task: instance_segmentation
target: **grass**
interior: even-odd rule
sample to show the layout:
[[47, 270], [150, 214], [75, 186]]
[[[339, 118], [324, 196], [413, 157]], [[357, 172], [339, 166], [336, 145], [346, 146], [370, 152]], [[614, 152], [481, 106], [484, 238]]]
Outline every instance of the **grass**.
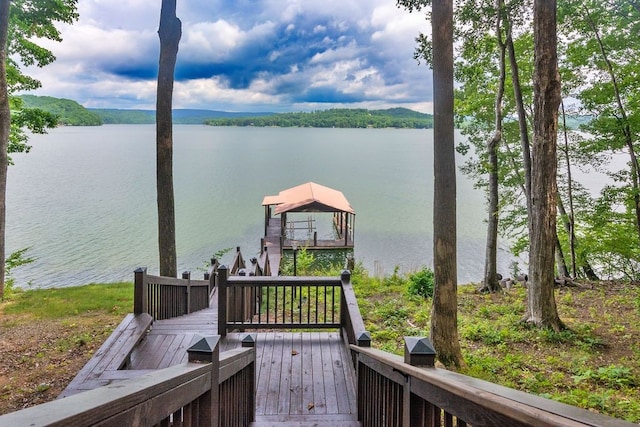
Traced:
[[[501, 294], [478, 294], [475, 285], [459, 286], [458, 303], [459, 334], [466, 366], [461, 373], [637, 423], [640, 422], [640, 317], [640, 288], [636, 285], [603, 282], [582, 288], [561, 288], [556, 291], [556, 299], [561, 317], [569, 328], [560, 332], [530, 327], [520, 322], [525, 312], [526, 290], [520, 286]], [[410, 280], [396, 274], [379, 280], [362, 275], [353, 279], [361, 311], [372, 336], [372, 346], [401, 355], [405, 336], [428, 336], [431, 299], [412, 296]]]
[[[555, 291], [559, 312], [568, 329], [560, 332], [531, 328], [519, 322], [525, 311], [526, 291], [518, 286], [502, 294], [478, 294], [474, 285], [459, 286], [458, 303], [459, 331], [466, 367], [461, 373], [637, 423], [640, 415], [640, 287], [628, 284], [596, 283], [584, 288], [562, 288]], [[18, 292], [0, 306], [0, 414], [54, 399], [63, 389], [133, 306], [132, 283], [108, 284], [95, 284], [79, 287]], [[383, 279], [372, 278], [362, 271], [355, 271], [352, 277], [361, 311], [375, 347], [397, 354], [402, 354], [405, 336], [429, 336], [431, 300], [409, 293], [409, 279], [396, 273]], [[337, 270], [321, 275], [338, 275]]]

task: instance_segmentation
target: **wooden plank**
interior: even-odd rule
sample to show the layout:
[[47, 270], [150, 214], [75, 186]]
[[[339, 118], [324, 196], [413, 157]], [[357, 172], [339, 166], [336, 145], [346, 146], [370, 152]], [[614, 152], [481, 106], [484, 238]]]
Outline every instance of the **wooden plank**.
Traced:
[[290, 384], [289, 388], [290, 392], [289, 399], [290, 404], [289, 411], [290, 414], [303, 414], [303, 387], [302, 374], [303, 354], [304, 356], [302, 333], [292, 334], [291, 367]]
[[256, 355], [259, 362], [257, 362], [257, 376], [256, 380], [257, 384], [256, 393], [256, 415], [260, 414], [263, 415], [266, 413], [266, 409], [268, 393], [268, 389], [270, 374], [273, 349], [274, 342], [272, 334], [268, 339], [261, 340], [264, 348], [260, 355]]
[[[80, 387], [80, 384], [92, 377], [98, 377], [107, 365], [114, 360], [114, 350], [123, 349], [122, 345], [132, 346], [136, 342], [143, 337], [153, 320], [148, 314], [144, 313], [137, 315], [130, 313], [124, 318], [120, 324], [105, 341], [99, 349], [95, 352], [93, 356], [74, 378], [67, 387], [57, 398], [61, 398], [75, 393], [73, 390]], [[124, 333], [130, 339], [127, 341], [121, 337]], [[133, 337], [140, 336], [137, 341]], [[130, 355], [126, 353], [126, 358]]]
[[302, 333], [302, 340], [301, 366], [302, 370], [302, 414], [306, 414], [313, 413], [313, 410], [309, 408], [309, 404], [314, 404], [314, 381], [313, 362], [312, 358], [313, 350], [311, 343], [311, 333]]
[[347, 387], [347, 381], [343, 367], [346, 362], [343, 356], [342, 347], [343, 349], [342, 341], [339, 334], [329, 333], [329, 344], [332, 363], [333, 375], [333, 382], [335, 387], [335, 391], [337, 399], [337, 413], [351, 413], [351, 401]]
[[264, 413], [268, 415], [278, 414], [278, 404], [280, 397], [281, 362], [283, 354], [283, 333], [275, 333], [272, 338], [273, 340], [273, 350], [271, 358], [269, 362], [271, 366], [267, 383], [267, 396], [265, 409]]
[[327, 411], [325, 399], [324, 382], [322, 359], [322, 349], [318, 333], [314, 334], [311, 334], [311, 360], [313, 375], [313, 408], [309, 409], [309, 413], [318, 414], [325, 414]]
[[145, 352], [144, 356], [137, 365], [139, 369], [159, 369], [159, 364], [167, 350], [169, 348], [176, 337], [176, 335], [158, 335], [153, 346], [149, 346]]
[[292, 342], [293, 334], [288, 333], [283, 336], [283, 347], [280, 368], [280, 377], [278, 407], [277, 414], [289, 414], [291, 405], [291, 390], [292, 358], [293, 345]]
[[338, 400], [335, 381], [331, 348], [331, 339], [330, 334], [326, 332], [322, 332], [320, 335], [320, 339], [322, 351], [322, 373], [324, 381], [324, 389], [326, 409], [326, 413], [339, 413]]

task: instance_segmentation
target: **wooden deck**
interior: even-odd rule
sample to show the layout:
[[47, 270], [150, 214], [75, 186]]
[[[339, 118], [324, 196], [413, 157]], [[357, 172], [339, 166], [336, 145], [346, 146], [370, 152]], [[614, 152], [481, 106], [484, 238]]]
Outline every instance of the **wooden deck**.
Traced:
[[[351, 360], [339, 332], [276, 332], [256, 332], [256, 411], [255, 426], [309, 425], [357, 426], [355, 379]], [[187, 315], [171, 319], [154, 321], [146, 334], [130, 353], [126, 370], [110, 362], [114, 354], [107, 349], [97, 352], [87, 365], [91, 368], [90, 373], [75, 379], [61, 397], [67, 396], [120, 380], [135, 377], [156, 370], [184, 363], [188, 360], [187, 350], [197, 336], [217, 335], [217, 309], [213, 303], [212, 307]], [[245, 333], [230, 333], [221, 341], [220, 352], [239, 348]]]

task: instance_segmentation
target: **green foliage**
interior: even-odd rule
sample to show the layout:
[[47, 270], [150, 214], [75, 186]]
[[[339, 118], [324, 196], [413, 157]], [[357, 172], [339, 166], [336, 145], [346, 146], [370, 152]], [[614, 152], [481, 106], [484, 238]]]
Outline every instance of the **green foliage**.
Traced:
[[7, 153], [28, 152], [30, 148], [27, 143], [28, 139], [25, 128], [34, 133], [46, 133], [46, 129], [57, 125], [56, 116], [37, 108], [23, 108], [22, 101], [15, 96], [16, 93], [36, 89], [42, 85], [39, 81], [23, 74], [21, 67], [35, 65], [42, 68], [54, 61], [55, 57], [51, 51], [33, 42], [36, 39], [46, 39], [54, 41], [61, 41], [60, 31], [55, 27], [55, 23], [65, 23], [70, 24], [78, 18], [76, 10], [77, 0], [62, 0], [51, 2], [20, 0], [10, 1], [6, 71], [7, 83], [7, 89], [10, 101], [11, 117], [11, 124], [7, 146]]
[[433, 270], [424, 266], [420, 271], [413, 273], [408, 276], [408, 281], [407, 292], [413, 296], [420, 296], [426, 298], [431, 298], [433, 295], [435, 278]]
[[11, 276], [14, 269], [34, 262], [35, 258], [27, 257], [26, 253], [30, 248], [27, 247], [9, 254], [11, 255], [5, 259], [5, 280], [4, 299], [9, 299], [15, 292], [15, 279]]
[[235, 118], [224, 118], [207, 120], [206, 124], [217, 126], [254, 126], [263, 127], [268, 126], [291, 127], [347, 128], [413, 128], [417, 129], [432, 128], [433, 120], [431, 115], [425, 114], [402, 108], [383, 110], [349, 109], [331, 109], [322, 111], [276, 114], [268, 116]]
[[100, 117], [96, 114], [89, 111], [75, 101], [64, 99], [45, 96], [21, 95], [25, 108], [30, 109], [37, 109], [51, 114], [57, 117], [59, 124], [73, 126], [98, 126], [102, 124]]
[[583, 368], [579, 369], [576, 375], [572, 376], [576, 384], [586, 381], [593, 381], [601, 384], [607, 387], [619, 388], [624, 387], [634, 387], [638, 382], [630, 368], [624, 366], [610, 365], [598, 368], [599, 369]]

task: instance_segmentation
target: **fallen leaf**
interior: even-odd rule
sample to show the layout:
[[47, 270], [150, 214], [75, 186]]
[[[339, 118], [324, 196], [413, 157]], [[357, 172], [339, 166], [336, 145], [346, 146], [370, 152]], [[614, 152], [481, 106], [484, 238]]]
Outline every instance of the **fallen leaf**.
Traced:
[[294, 349], [294, 350], [291, 351], [291, 355], [294, 356], [299, 354], [299, 352], [298, 351]]
[[309, 403], [308, 406], [308, 410], [310, 410], [314, 408], [315, 407], [314, 403]]

